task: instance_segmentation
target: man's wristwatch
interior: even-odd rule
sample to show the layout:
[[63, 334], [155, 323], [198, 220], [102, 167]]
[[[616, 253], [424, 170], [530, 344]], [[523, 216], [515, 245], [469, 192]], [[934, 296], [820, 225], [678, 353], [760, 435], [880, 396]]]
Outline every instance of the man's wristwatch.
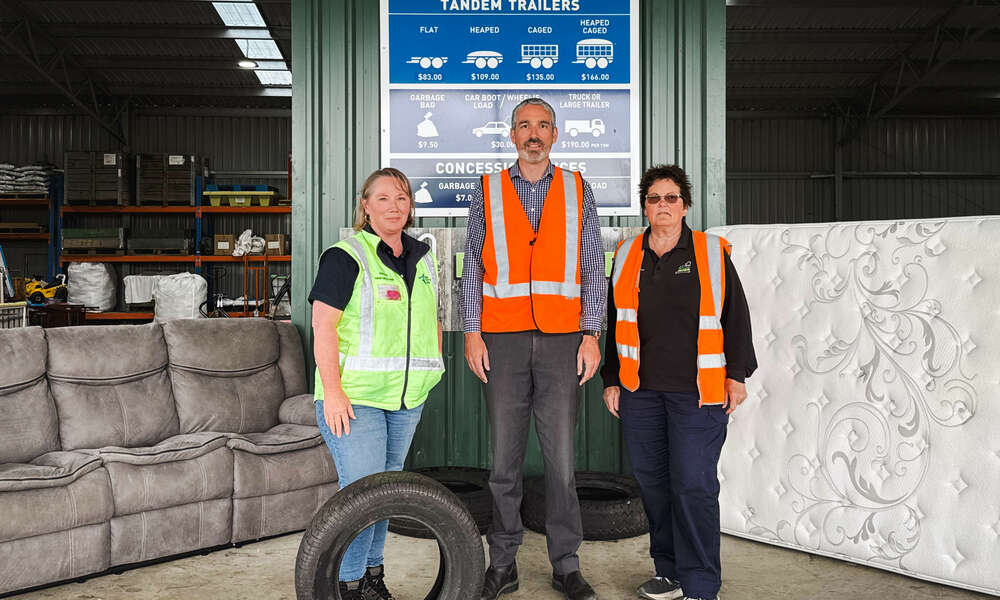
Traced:
[[601, 333], [599, 330], [582, 330], [581, 334], [585, 335], [589, 335], [594, 337], [595, 338], [599, 338]]

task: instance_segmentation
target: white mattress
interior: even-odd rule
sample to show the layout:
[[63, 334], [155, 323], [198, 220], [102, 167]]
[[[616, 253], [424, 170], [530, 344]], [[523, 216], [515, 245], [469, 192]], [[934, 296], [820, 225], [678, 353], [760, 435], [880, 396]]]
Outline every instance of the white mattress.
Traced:
[[1000, 216], [956, 219], [799, 225], [731, 226], [711, 229], [733, 243], [732, 258], [749, 299], [759, 370], [747, 381], [748, 400], [734, 413], [720, 464], [722, 529], [727, 533], [1000, 596], [1000, 337]]

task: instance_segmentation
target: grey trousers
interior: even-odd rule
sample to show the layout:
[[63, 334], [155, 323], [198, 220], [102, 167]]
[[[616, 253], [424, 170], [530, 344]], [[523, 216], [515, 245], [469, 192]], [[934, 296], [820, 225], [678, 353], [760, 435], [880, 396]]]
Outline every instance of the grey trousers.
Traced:
[[491, 566], [504, 567], [513, 563], [523, 536], [523, 526], [520, 514], [522, 495], [522, 473], [531, 416], [535, 417], [535, 425], [543, 456], [546, 494], [546, 531], [549, 559], [556, 574], [563, 575], [579, 570], [578, 549], [582, 540], [582, 529], [574, 473], [574, 436], [580, 402], [576, 358], [581, 339], [581, 333], [548, 334], [532, 331], [515, 333], [483, 334], [491, 366], [486, 387], [487, 407], [490, 421], [493, 462], [489, 483], [493, 497], [493, 524], [487, 535]]

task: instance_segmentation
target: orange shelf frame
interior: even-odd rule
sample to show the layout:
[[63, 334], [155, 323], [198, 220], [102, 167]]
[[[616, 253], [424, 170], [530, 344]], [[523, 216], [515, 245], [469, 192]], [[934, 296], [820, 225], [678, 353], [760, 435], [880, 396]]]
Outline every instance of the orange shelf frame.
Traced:
[[[205, 255], [201, 257], [201, 262], [243, 262], [245, 257], [239, 257], [223, 255]], [[291, 262], [291, 255], [270, 255], [266, 257], [268, 262]], [[264, 262], [265, 256], [261, 255], [252, 255], [248, 257], [250, 262]]]
[[87, 320], [150, 320], [154, 318], [154, 313], [150, 312], [87, 312], [85, 315]]
[[0, 233], [0, 240], [41, 240], [48, 241], [51, 236], [47, 233]]
[[60, 257], [60, 263], [75, 262], [96, 262], [119, 263], [192, 263], [197, 264], [200, 258], [196, 255], [82, 255], [62, 254]]
[[[84, 255], [75, 255], [61, 254], [60, 263], [75, 262], [139, 263], [191, 263], [199, 267], [202, 263], [217, 262], [239, 263], [244, 261], [244, 257], [202, 255]], [[268, 262], [291, 262], [291, 255], [274, 255], [266, 257]], [[249, 262], [263, 262], [265, 257], [261, 255], [249, 256]]]
[[273, 214], [290, 214], [292, 210], [291, 205], [279, 205], [275, 206], [252, 206], [248, 207], [210, 206], [201, 206], [201, 212], [205, 214], [234, 213]]
[[193, 206], [122, 206], [112, 205], [100, 206], [78, 205], [63, 205], [60, 211], [64, 214], [71, 213], [94, 214], [145, 214], [158, 213], [163, 214], [167, 213], [180, 214], [195, 214], [197, 207]]
[[50, 202], [50, 198], [22, 198], [0, 197], [0, 206], [48, 206]]
[[221, 206], [216, 207], [212, 206], [116, 206], [62, 205], [61, 210], [62, 214], [155, 214], [192, 214], [199, 218], [203, 214], [290, 214], [292, 209], [291, 205], [237, 207]]

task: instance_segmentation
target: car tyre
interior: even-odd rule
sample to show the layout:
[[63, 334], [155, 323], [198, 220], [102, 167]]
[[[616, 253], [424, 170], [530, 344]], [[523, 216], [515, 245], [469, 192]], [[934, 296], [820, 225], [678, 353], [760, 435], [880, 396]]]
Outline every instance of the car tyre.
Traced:
[[416, 473], [402, 472], [387, 472], [366, 476], [334, 494], [313, 518], [303, 536], [298, 551], [295, 567], [296, 599], [301, 600], [340, 600], [339, 585], [340, 563], [349, 545], [362, 530], [379, 521], [396, 517], [403, 517], [416, 521], [433, 532], [438, 544], [440, 556], [437, 578], [426, 600], [464, 600], [479, 596], [484, 576], [484, 558], [481, 538], [472, 517], [459, 499], [444, 486], [430, 478]]

